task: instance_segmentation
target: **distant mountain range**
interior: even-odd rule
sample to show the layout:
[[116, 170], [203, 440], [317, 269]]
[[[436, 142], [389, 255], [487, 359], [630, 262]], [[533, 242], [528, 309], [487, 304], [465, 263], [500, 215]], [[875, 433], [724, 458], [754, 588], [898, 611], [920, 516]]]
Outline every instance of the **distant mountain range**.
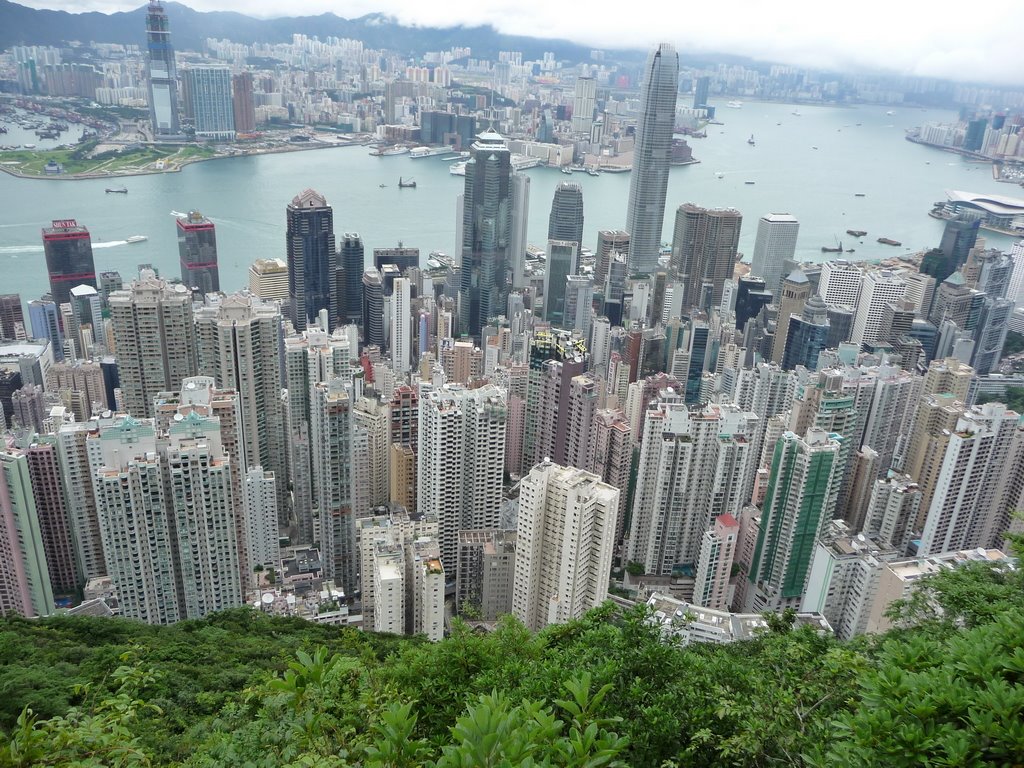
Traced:
[[[434, 28], [405, 26], [384, 15], [372, 14], [355, 19], [346, 19], [330, 13], [312, 16], [259, 19], [234, 12], [200, 12], [178, 3], [170, 2], [163, 5], [169, 17], [173, 43], [178, 50], [201, 50], [205, 38], [227, 38], [240, 43], [287, 43], [295, 33], [324, 38], [334, 36], [362, 40], [369, 48], [384, 48], [411, 55], [448, 49], [453, 46], [470, 46], [475, 56], [492, 59], [502, 50], [520, 50], [526, 59], [540, 59], [544, 51], [554, 51], [561, 59], [588, 61], [591, 48], [564, 40], [545, 39], [501, 34], [491, 26]], [[34, 9], [4, 0], [0, 0], [0, 51], [15, 45], [43, 45], [60, 46], [71, 41], [134, 44], [144, 46], [146, 5], [132, 11], [107, 14], [95, 12], [73, 14], [63, 11]], [[640, 60], [643, 51], [621, 51], [616, 58]]]

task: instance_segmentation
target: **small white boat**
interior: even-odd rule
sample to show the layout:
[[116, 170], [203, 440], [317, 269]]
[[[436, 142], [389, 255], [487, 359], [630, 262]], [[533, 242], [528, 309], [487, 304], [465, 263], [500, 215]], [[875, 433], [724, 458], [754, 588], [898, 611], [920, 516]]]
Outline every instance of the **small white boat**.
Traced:
[[134, 235], [126, 238], [126, 243], [132, 244], [147, 241], [149, 237], [142, 235]]

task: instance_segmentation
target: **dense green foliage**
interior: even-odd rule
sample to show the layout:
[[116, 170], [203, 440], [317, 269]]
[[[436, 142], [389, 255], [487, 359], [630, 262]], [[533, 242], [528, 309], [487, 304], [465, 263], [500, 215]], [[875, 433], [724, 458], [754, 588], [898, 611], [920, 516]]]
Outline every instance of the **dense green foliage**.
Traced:
[[1007, 333], [1002, 352], [1000, 357], [1005, 357], [1012, 354], [1016, 354], [1024, 351], [1024, 335], [1011, 331]]
[[435, 766], [836, 766], [1021, 766], [1024, 760], [1024, 574], [979, 564], [931, 577], [926, 589], [897, 609], [898, 627], [886, 635], [844, 644], [778, 619], [756, 640], [727, 646], [697, 645], [681, 648], [665, 640], [640, 609], [617, 616], [609, 605], [579, 621], [533, 634], [509, 617], [490, 635], [457, 624], [451, 638], [437, 644], [322, 627], [238, 611], [160, 629], [119, 621], [78, 618], [0, 621], [0, 723], [8, 735], [0, 744], [0, 766], [56, 765], [319, 766]]

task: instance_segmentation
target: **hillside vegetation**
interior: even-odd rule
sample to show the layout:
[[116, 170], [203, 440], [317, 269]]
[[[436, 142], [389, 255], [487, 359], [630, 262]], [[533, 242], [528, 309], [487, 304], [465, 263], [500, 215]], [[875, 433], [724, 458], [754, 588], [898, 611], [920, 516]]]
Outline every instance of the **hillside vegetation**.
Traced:
[[979, 563], [933, 577], [913, 601], [899, 607], [902, 628], [847, 644], [792, 627], [782, 616], [757, 640], [726, 646], [698, 645], [682, 648], [665, 641], [640, 609], [617, 616], [609, 605], [579, 621], [532, 634], [510, 617], [490, 636], [457, 625], [451, 638], [437, 644], [273, 618], [242, 609], [161, 629], [107, 618], [0, 619], [0, 766], [304, 766], [308, 767], [501, 766], [1024, 766], [1024, 575]]

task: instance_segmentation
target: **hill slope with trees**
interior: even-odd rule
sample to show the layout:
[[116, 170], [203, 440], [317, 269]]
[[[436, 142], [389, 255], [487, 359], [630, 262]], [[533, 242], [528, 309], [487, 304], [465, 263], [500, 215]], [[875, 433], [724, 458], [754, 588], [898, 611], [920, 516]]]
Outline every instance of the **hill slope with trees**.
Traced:
[[0, 622], [0, 766], [379, 766], [848, 766], [1019, 766], [1024, 764], [1024, 574], [980, 563], [937, 575], [900, 612], [903, 628], [847, 643], [792, 627], [782, 616], [757, 640], [725, 646], [697, 645], [681, 648], [665, 640], [640, 609], [617, 616], [609, 605], [573, 623], [532, 634], [509, 616], [493, 634], [481, 635], [462, 624], [440, 644], [266, 617], [245, 608], [161, 629], [118, 620], [71, 617]]

